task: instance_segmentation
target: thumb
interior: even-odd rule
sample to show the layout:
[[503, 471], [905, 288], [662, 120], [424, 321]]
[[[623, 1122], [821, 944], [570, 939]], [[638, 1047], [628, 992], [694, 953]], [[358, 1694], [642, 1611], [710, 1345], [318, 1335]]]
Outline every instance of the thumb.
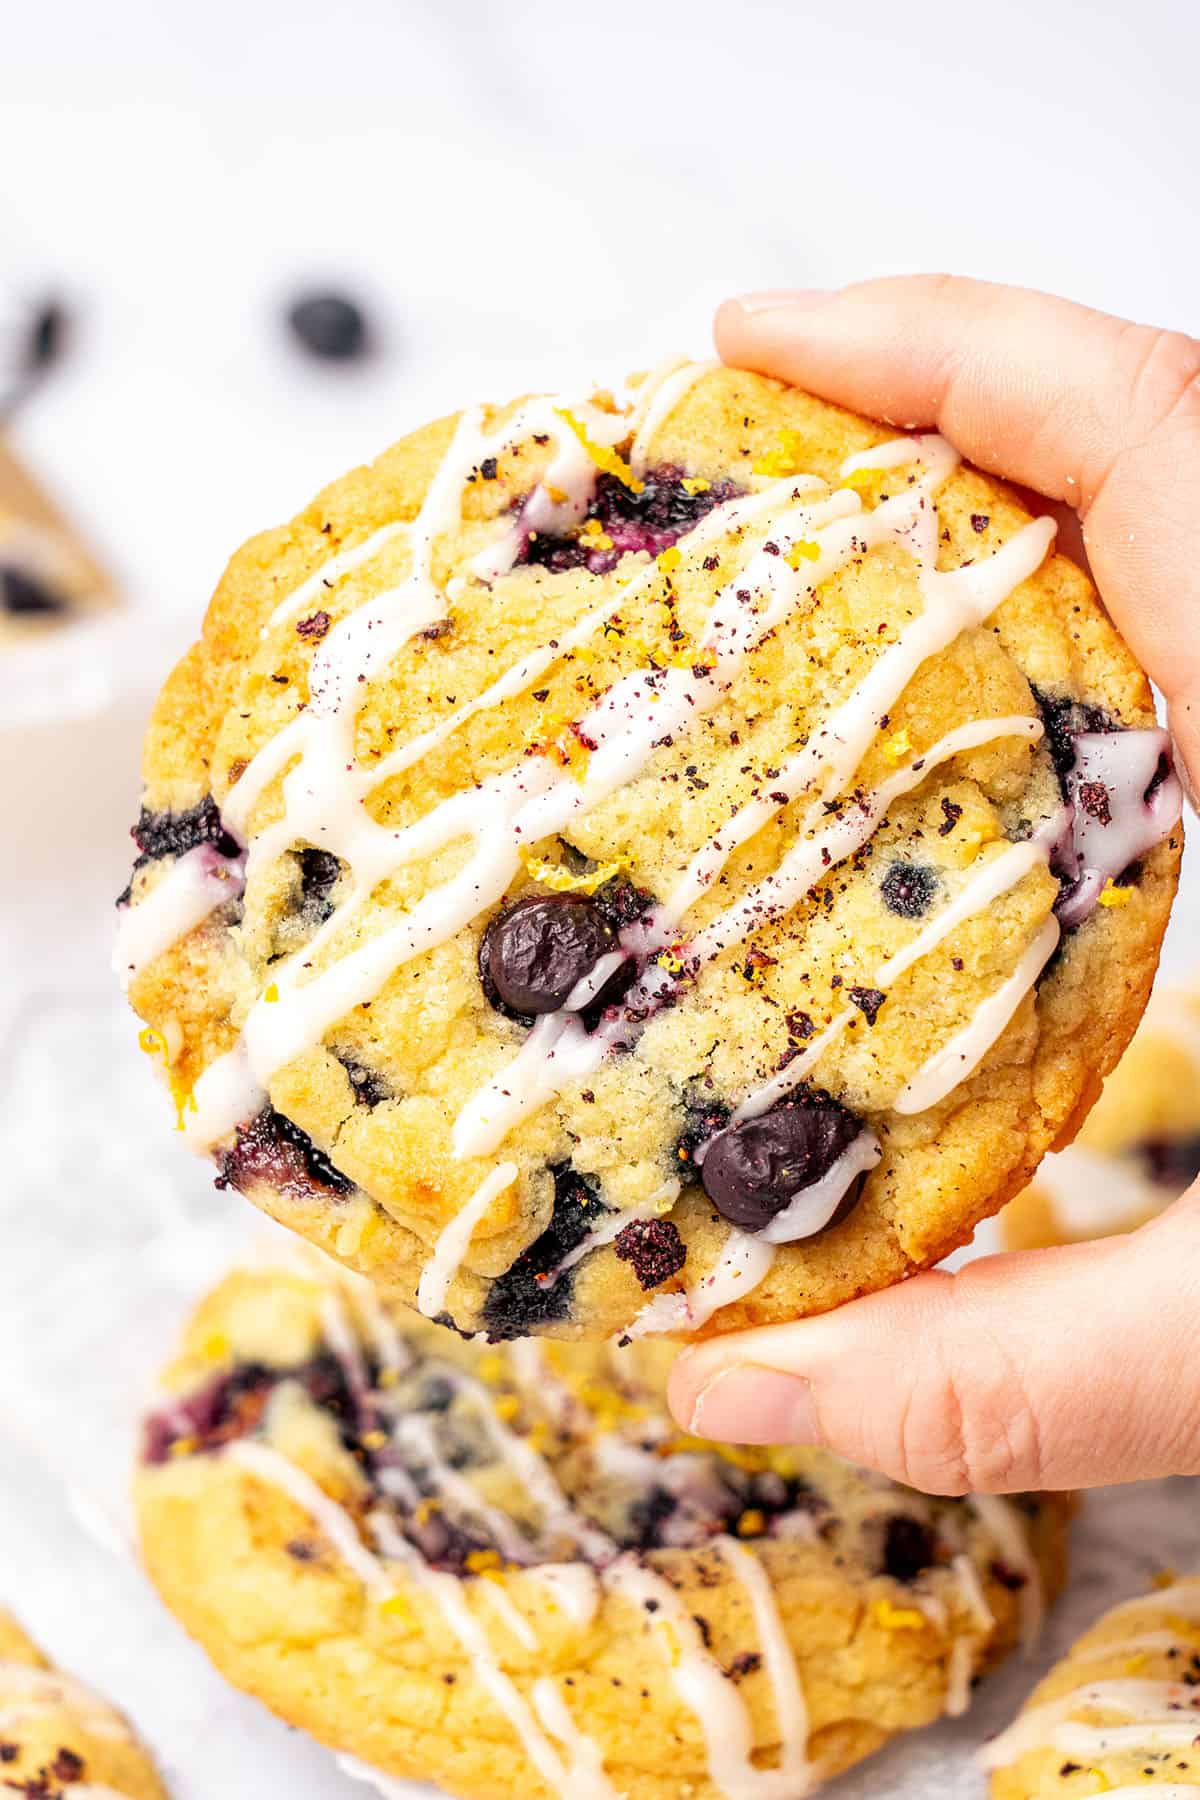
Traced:
[[1200, 1185], [1157, 1220], [1133, 1235], [1073, 1247], [987, 1257], [954, 1274], [937, 1270], [822, 1316], [709, 1341], [683, 1353], [671, 1373], [670, 1402], [678, 1422], [695, 1434], [736, 1443], [814, 1443], [928, 1493], [1002, 1492], [1092, 1485], [1200, 1471], [1200, 1367], [1192, 1353], [1200, 1283], [1194, 1248]]

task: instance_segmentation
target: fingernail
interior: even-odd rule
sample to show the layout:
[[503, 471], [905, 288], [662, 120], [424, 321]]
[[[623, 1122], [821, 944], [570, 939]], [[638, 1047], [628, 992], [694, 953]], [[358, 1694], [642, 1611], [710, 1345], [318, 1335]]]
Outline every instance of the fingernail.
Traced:
[[817, 306], [829, 298], [829, 291], [817, 289], [792, 289], [788, 290], [767, 290], [737, 297], [735, 303], [748, 316], [776, 310], [803, 310]]
[[804, 1378], [752, 1365], [738, 1365], [720, 1371], [701, 1388], [694, 1405], [690, 1429], [696, 1435], [729, 1442], [815, 1444], [822, 1442], [810, 1385]]

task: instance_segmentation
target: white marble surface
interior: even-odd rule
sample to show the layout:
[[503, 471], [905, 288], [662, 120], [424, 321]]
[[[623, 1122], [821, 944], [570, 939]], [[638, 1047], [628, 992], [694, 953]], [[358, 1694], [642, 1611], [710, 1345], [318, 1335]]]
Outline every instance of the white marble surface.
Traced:
[[[712, 300], [731, 288], [835, 281], [871, 271], [944, 266], [1056, 288], [1132, 314], [1197, 328], [1193, 97], [1183, 77], [1200, 48], [1196, 11], [1169, 0], [1075, 11], [1015, 0], [996, 14], [952, 4], [811, 9], [764, 0], [576, 8], [557, 0], [362, 1], [341, 11], [304, 0], [215, 0], [191, 9], [149, 0], [63, 1], [5, 22], [0, 270], [58, 279], [80, 311], [75, 355], [20, 422], [19, 441], [84, 515], [129, 586], [134, 615], [111, 641], [109, 700], [73, 719], [0, 726], [5, 871], [0, 907], [0, 1589], [60, 1657], [126, 1703], [160, 1750], [178, 1800], [248, 1800], [269, 1791], [336, 1800], [362, 1793], [327, 1756], [221, 1685], [118, 1554], [129, 1423], [152, 1363], [186, 1302], [249, 1227], [174, 1142], [106, 970], [111, 898], [123, 881], [141, 719], [166, 659], [184, 643], [225, 555], [248, 531], [292, 511], [318, 483], [432, 413], [464, 400], [647, 363], [668, 347], [703, 350]], [[1178, 1484], [1099, 1496], [1080, 1531], [1079, 1577], [1055, 1641], [1159, 1563], [1194, 1561], [1194, 1491]], [[1031, 1675], [1015, 1668], [994, 1683], [972, 1718], [896, 1748], [838, 1786], [838, 1796], [980, 1796], [967, 1747], [1009, 1712]], [[363, 370], [318, 372], [296, 360], [274, 325], [277, 302], [299, 278], [329, 274], [369, 296], [384, 327], [384, 354]], [[1179, 971], [1196, 952], [1193, 878], [1167, 956]]]

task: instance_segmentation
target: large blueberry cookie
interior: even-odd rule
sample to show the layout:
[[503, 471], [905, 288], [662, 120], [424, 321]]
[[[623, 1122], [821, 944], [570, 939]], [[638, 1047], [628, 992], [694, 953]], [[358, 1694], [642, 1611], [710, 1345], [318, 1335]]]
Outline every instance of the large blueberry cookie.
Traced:
[[114, 603], [114, 590], [92, 555], [33, 476], [0, 441], [0, 655], [9, 646]]
[[620, 394], [474, 410], [416, 433], [234, 557], [200, 639], [167, 684], [150, 725], [134, 878], [122, 906], [118, 961], [192, 1141], [212, 1152], [222, 1181], [426, 1314], [493, 1336], [719, 1330], [821, 1310], [939, 1259], [1026, 1182], [1046, 1148], [1072, 1134], [1141, 1014], [1177, 874], [1180, 792], [1147, 685], [1076, 566], [1051, 554], [1052, 531], [931, 435], [889, 440], [881, 429], [755, 374], [684, 365]]
[[11, 1615], [0, 1609], [0, 1795], [28, 1796], [28, 1800], [166, 1800], [166, 1793], [150, 1757], [122, 1715], [84, 1684], [52, 1667]]
[[1113, 1608], [1085, 1633], [1033, 1692], [1010, 1729], [988, 1745], [981, 1760], [991, 1771], [992, 1800], [1078, 1800], [1100, 1794], [1107, 1800], [1184, 1800], [1200, 1787], [1200, 1577], [1192, 1575]]
[[1006, 1206], [999, 1222], [1007, 1247], [1021, 1249], [1085, 1241], [1135, 1229], [1160, 1213], [1200, 1177], [1200, 990], [1191, 988], [1157, 990], [1134, 1038], [1072, 1147], [1044, 1161], [1033, 1184]]
[[1062, 1574], [1068, 1506], [1063, 1496], [931, 1500], [814, 1450], [741, 1450], [679, 1435], [663, 1405], [669, 1346], [468, 1345], [401, 1308], [385, 1312], [374, 1289], [325, 1269], [242, 1272], [229, 1276], [191, 1320], [164, 1399], [147, 1418], [135, 1494], [145, 1562], [163, 1597], [227, 1677], [318, 1738], [391, 1776], [425, 1777], [465, 1800], [718, 1800], [794, 1800], [899, 1732], [967, 1708], [976, 1676], [1036, 1625]]

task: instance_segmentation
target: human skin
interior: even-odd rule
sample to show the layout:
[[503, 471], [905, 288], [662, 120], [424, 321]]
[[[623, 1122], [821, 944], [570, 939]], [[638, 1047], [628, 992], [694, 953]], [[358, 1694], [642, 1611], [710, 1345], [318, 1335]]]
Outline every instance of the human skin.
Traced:
[[[818, 1443], [931, 1494], [1071, 1487], [1200, 1472], [1200, 1360], [1192, 1352], [1200, 1295], [1200, 1187], [1199, 1182], [1159, 1218], [1132, 1235], [1091, 1244], [987, 1257], [956, 1273], [933, 1271], [819, 1317], [720, 1338], [686, 1351], [672, 1371], [671, 1405], [681, 1425], [708, 1438], [746, 1443]], [[760, 293], [725, 303], [717, 316], [716, 341], [724, 361], [773, 375], [901, 428], [936, 427], [975, 465], [1055, 501], [1089, 566], [1109, 612], [1166, 699], [1181, 772], [1193, 798], [1200, 789], [1200, 343], [1184, 334], [1127, 322], [1042, 294], [942, 275], [875, 280], [837, 292]]]

